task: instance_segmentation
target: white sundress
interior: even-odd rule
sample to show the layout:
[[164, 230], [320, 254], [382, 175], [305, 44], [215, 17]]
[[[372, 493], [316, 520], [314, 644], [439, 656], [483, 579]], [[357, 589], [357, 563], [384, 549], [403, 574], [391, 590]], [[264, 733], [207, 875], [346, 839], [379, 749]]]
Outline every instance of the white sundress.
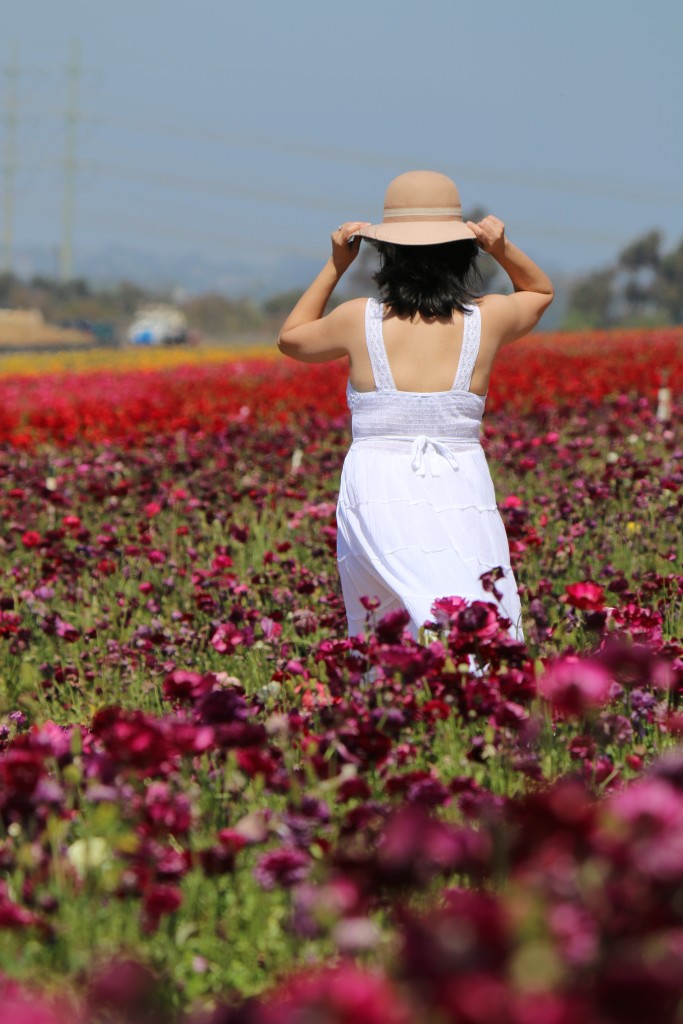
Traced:
[[496, 585], [503, 598], [498, 602], [502, 613], [512, 622], [511, 635], [521, 638], [521, 611], [516, 582], [510, 566], [507, 535], [497, 507], [494, 487], [479, 436], [486, 398], [469, 391], [480, 343], [481, 318], [478, 306], [469, 307], [464, 319], [462, 348], [453, 386], [450, 391], [422, 393], [399, 391], [394, 383], [383, 340], [383, 307], [376, 299], [369, 299], [365, 319], [366, 339], [376, 390], [362, 393], [347, 385], [347, 400], [352, 416], [352, 444], [344, 462], [337, 509], [337, 556], [350, 636], [365, 632], [367, 616], [361, 597], [379, 598], [376, 618], [403, 607], [410, 613], [410, 629], [414, 636], [431, 615], [432, 604], [438, 597], [457, 596], [470, 600], [496, 601], [494, 595], [484, 590], [479, 576], [498, 566], [506, 574]]

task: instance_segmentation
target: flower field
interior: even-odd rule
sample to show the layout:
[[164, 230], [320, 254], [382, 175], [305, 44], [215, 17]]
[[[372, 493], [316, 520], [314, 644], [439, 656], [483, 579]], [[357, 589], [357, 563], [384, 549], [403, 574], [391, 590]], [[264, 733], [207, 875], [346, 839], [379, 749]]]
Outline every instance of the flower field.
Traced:
[[0, 382], [0, 986], [3, 1024], [636, 1024], [676, 1024], [683, 1014], [683, 512], [683, 330], [533, 337], [502, 355], [486, 409], [484, 438], [525, 608], [525, 644], [511, 641], [492, 604], [440, 600], [425, 644], [412, 641], [399, 614], [376, 621], [369, 599], [367, 636], [348, 640], [334, 557], [336, 489], [349, 434], [342, 365], [297, 365], [279, 358], [187, 359], [155, 352], [160, 365], [90, 364], [7, 365]]

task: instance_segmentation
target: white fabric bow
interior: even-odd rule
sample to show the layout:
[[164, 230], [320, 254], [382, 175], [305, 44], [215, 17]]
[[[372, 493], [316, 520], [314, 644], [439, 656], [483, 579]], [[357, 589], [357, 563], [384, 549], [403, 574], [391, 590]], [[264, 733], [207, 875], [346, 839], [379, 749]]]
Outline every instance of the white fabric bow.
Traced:
[[425, 460], [429, 462], [430, 469], [432, 476], [440, 476], [438, 460], [429, 460], [429, 448], [446, 459], [454, 470], [459, 470], [459, 463], [452, 450], [444, 443], [424, 435], [419, 435], [414, 440], [411, 451], [411, 467], [418, 476], [426, 476]]

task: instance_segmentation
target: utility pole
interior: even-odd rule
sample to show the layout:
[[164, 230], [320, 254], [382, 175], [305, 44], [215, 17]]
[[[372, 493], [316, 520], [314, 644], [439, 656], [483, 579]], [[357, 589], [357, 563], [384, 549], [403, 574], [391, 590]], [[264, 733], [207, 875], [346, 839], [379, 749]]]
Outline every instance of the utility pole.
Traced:
[[3, 118], [5, 137], [5, 142], [2, 165], [3, 169], [3, 218], [2, 241], [2, 258], [0, 270], [9, 274], [13, 268], [14, 189], [16, 169], [16, 143], [18, 116], [18, 91], [17, 86], [19, 74], [16, 46], [12, 46], [8, 65], [5, 69], [6, 86], [5, 109]]
[[71, 54], [67, 72], [68, 92], [65, 116], [64, 190], [63, 196], [62, 239], [59, 256], [60, 279], [65, 282], [73, 278], [73, 241], [77, 160], [77, 128], [79, 117], [79, 91], [82, 68], [80, 60], [80, 41], [74, 37], [71, 44]]

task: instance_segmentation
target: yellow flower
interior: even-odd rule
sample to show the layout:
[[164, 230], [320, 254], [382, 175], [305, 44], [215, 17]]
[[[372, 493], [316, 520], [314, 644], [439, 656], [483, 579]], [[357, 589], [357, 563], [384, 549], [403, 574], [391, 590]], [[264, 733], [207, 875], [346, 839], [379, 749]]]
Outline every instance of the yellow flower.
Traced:
[[109, 348], [103, 347], [86, 350], [37, 353], [0, 354], [0, 376], [11, 375], [36, 375], [52, 373], [71, 372], [84, 373], [106, 370], [159, 370], [175, 368], [179, 366], [224, 363], [255, 359], [274, 358], [279, 354], [273, 346], [250, 346], [237, 348], [202, 347], [192, 348], [173, 347], [167, 348]]

